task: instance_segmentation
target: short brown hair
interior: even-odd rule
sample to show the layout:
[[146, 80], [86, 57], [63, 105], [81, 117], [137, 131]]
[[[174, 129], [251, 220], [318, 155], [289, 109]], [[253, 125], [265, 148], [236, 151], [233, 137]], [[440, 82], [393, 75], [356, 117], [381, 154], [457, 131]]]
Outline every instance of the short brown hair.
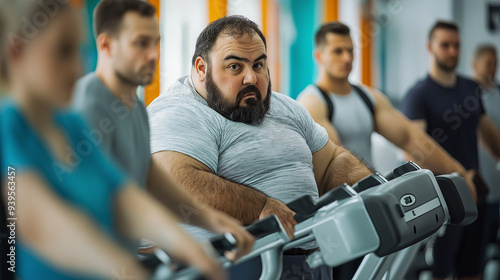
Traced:
[[458, 26], [455, 22], [449, 21], [440, 20], [436, 22], [431, 29], [428, 35], [428, 40], [431, 41], [434, 34], [437, 29], [445, 29], [447, 30], [459, 32], [459, 28]]
[[328, 33], [333, 33], [339, 35], [350, 35], [350, 30], [348, 26], [338, 21], [334, 21], [332, 22], [326, 23], [322, 25], [316, 33], [315, 38], [316, 47], [323, 46], [326, 42], [326, 37]]
[[156, 9], [150, 4], [142, 0], [102, 0], [96, 7], [93, 14], [93, 20], [94, 24], [93, 28], [95, 37], [105, 32], [115, 36], [118, 30], [119, 31], [122, 20], [125, 14], [131, 11], [140, 14], [141, 16], [150, 17], [155, 15]]
[[479, 59], [484, 53], [489, 52], [493, 53], [496, 57], [497, 53], [497, 51], [495, 46], [492, 44], [482, 44], [478, 46], [477, 46], [474, 52], [473, 57], [473, 58], [475, 61]]

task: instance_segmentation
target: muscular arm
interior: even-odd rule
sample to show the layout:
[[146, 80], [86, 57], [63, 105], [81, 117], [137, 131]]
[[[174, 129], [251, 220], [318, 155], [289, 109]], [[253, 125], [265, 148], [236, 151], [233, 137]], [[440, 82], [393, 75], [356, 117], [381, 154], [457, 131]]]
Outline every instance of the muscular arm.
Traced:
[[199, 161], [182, 153], [170, 151], [161, 151], [152, 155], [153, 159], [158, 161], [158, 164], [171, 176], [192, 194], [198, 200], [211, 206], [217, 210], [222, 211], [239, 220], [246, 226], [259, 219], [259, 216], [266, 203], [267, 197], [265, 194], [253, 188], [232, 182], [216, 175], [205, 165]]
[[337, 131], [328, 118], [328, 109], [324, 102], [318, 97], [312, 94], [307, 94], [299, 96], [301, 97], [297, 101], [301, 104], [308, 110], [315, 122], [319, 124], [326, 129], [329, 137], [335, 144], [341, 145], [340, 138]]
[[375, 90], [371, 90], [376, 103], [375, 116], [377, 132], [410, 155], [415, 162], [422, 167], [429, 169], [438, 174], [446, 174], [456, 172], [464, 175], [465, 170], [461, 164], [452, 157], [438, 144], [429, 136], [425, 133], [425, 121], [420, 121], [418, 126], [424, 129], [420, 129], [413, 125], [404, 115], [394, 108], [383, 94]]
[[478, 139], [480, 144], [495, 158], [500, 162], [500, 134], [497, 128], [492, 121], [489, 116], [483, 115], [480, 120], [478, 128]]
[[335, 144], [331, 141], [328, 141], [323, 148], [313, 154], [313, 160], [314, 172], [320, 196], [332, 189], [344, 183], [351, 185], [363, 178], [374, 173], [358, 159], [347, 150], [340, 146]]
[[188, 191], [180, 187], [178, 183], [173, 180], [167, 173], [162, 171], [158, 158], [156, 156], [152, 159], [148, 177], [148, 183], [147, 188], [150, 193], [161, 202], [170, 210], [183, 220], [184, 223], [192, 224], [201, 227], [208, 228], [207, 222], [203, 214], [207, 206], [208, 205], [198, 200], [198, 198], [190, 195]]
[[233, 234], [237, 241], [237, 249], [231, 258], [234, 261], [241, 256], [250, 252], [253, 246], [253, 237], [242, 227], [238, 221], [222, 212], [217, 211], [200, 201], [177, 183], [165, 172], [159, 164], [156, 157], [152, 159], [148, 176], [148, 191], [164, 205], [182, 219], [184, 223], [195, 225], [216, 233], [224, 233], [229, 232]]
[[[55, 194], [51, 190], [39, 176], [33, 173], [17, 174], [16, 183], [17, 214], [20, 218], [17, 223], [19, 236], [22, 241], [46, 260], [62, 268], [75, 272], [91, 273], [106, 278], [112, 278], [123, 273], [123, 269], [127, 268], [127, 274], [137, 276], [140, 280], [146, 276], [133, 256], [121, 248], [98, 228], [89, 218], [66, 203]], [[2, 195], [7, 206], [6, 192]], [[7, 191], [7, 185], [3, 189]]]

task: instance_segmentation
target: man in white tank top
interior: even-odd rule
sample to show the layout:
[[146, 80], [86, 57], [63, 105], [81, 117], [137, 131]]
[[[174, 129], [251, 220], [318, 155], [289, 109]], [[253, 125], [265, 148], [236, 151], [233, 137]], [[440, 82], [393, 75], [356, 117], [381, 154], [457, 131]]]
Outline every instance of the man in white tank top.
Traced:
[[[376, 131], [388, 140], [411, 155], [413, 160], [422, 167], [432, 170], [436, 174], [442, 174], [458, 172], [465, 178], [475, 198], [475, 188], [471, 179], [474, 172], [466, 171], [464, 167], [423, 131], [414, 127], [407, 118], [391, 105], [390, 101], [378, 90], [364, 86], [359, 87], [350, 84], [348, 78], [352, 69], [353, 57], [353, 45], [348, 26], [340, 22], [331, 22], [323, 25], [316, 34], [314, 57], [318, 65], [318, 77], [315, 84], [310, 85], [301, 92], [297, 99], [309, 112], [315, 121], [325, 128], [331, 140], [346, 147], [370, 164], [372, 164], [371, 147], [371, 132]], [[336, 279], [351, 279], [356, 269], [356, 264], [352, 264], [333, 274]]]
[[[310, 85], [303, 90], [297, 99], [310, 113], [315, 121], [324, 127], [327, 131], [329, 136], [335, 143], [344, 145], [366, 161], [371, 164], [371, 133], [375, 131], [400, 148], [412, 155], [417, 164], [438, 174], [457, 172], [466, 177], [467, 172], [459, 162], [454, 159], [428, 136], [420, 130], [414, 129], [407, 118], [391, 105], [390, 101], [380, 91], [363, 85], [359, 87], [350, 84], [348, 78], [352, 69], [353, 55], [353, 45], [350, 35], [349, 27], [340, 22], [330, 22], [322, 26], [316, 34], [316, 48], [314, 54], [315, 59], [318, 65], [318, 78], [315, 84]], [[328, 105], [321, 91], [325, 92], [333, 105], [333, 112], [330, 117]]]

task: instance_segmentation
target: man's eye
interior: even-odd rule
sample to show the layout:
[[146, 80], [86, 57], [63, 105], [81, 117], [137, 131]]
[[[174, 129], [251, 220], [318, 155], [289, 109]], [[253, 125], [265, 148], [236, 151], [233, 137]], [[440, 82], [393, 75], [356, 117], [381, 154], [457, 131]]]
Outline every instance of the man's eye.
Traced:
[[239, 68], [239, 66], [235, 64], [231, 64], [230, 66], [229, 64], [229, 68], [233, 70], [238, 70]]
[[258, 63], [254, 65], [254, 68], [257, 69], [261, 69], [263, 67], [262, 63]]
[[141, 41], [137, 42], [137, 45], [140, 47], [147, 47], [147, 45], [148, 45], [146, 41]]

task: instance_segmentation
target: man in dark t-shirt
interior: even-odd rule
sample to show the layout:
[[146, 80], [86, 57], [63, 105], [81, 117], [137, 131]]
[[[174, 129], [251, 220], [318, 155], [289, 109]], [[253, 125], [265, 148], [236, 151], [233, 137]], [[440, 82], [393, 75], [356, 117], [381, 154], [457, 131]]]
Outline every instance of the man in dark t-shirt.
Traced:
[[[419, 127], [424, 130], [432, 137], [452, 156], [471, 172], [478, 169], [478, 152], [477, 148], [478, 136], [496, 159], [500, 159], [500, 135], [490, 119], [485, 115], [481, 101], [479, 85], [473, 81], [457, 75], [455, 70], [459, 60], [459, 35], [458, 28], [455, 23], [439, 21], [432, 28], [429, 35], [428, 49], [431, 56], [431, 65], [429, 75], [410, 89], [402, 104], [402, 112]], [[484, 202], [478, 202], [478, 219], [472, 224], [465, 227], [447, 227], [444, 235], [437, 238], [434, 245], [433, 252], [434, 259], [433, 274], [433, 279], [443, 279], [450, 276], [460, 279], [480, 279], [486, 244], [486, 210]]]

